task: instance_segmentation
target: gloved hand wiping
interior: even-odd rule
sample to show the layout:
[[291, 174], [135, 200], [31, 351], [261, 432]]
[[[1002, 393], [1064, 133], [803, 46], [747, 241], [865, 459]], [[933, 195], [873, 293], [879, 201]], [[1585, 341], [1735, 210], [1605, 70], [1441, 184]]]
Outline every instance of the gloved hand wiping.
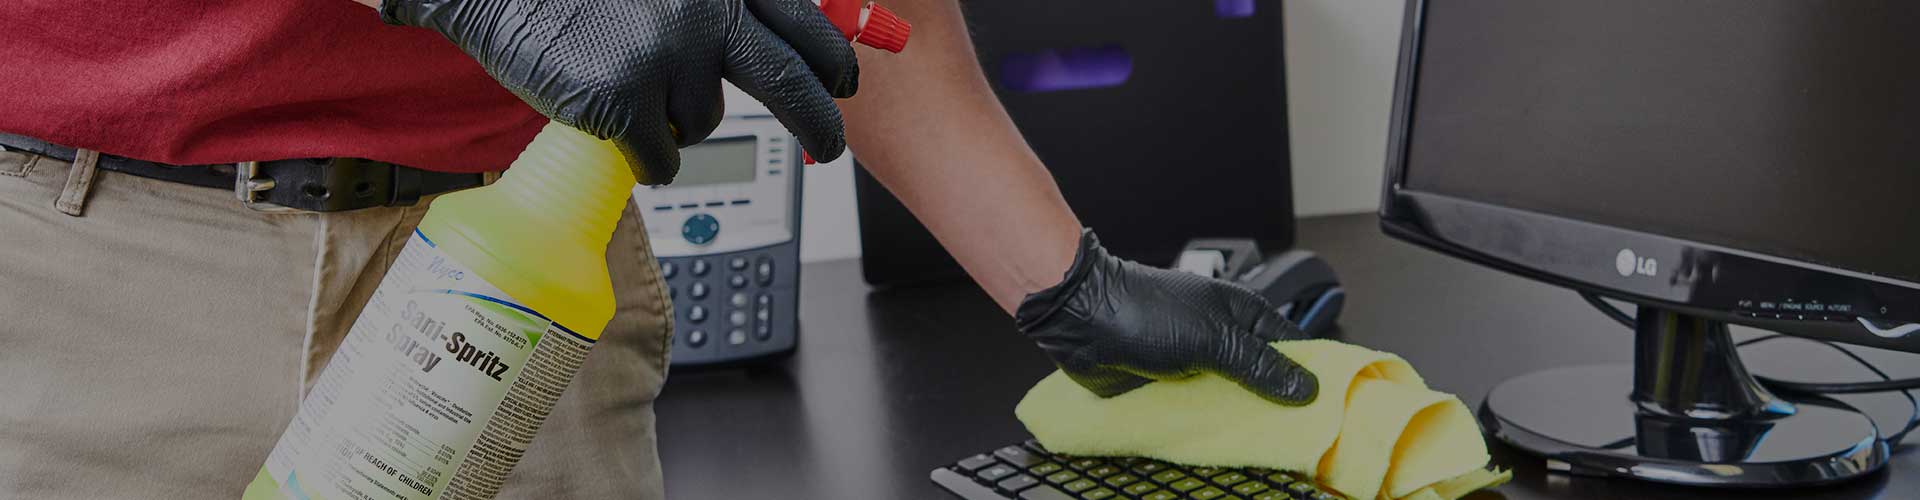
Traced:
[[1155, 380], [1171, 380], [1208, 372], [1226, 378], [1274, 403], [1295, 406], [1313, 403], [1319, 389], [1316, 376], [1269, 346], [1269, 342], [1307, 338], [1261, 296], [1241, 286], [1221, 280], [1146, 266], [1114, 257], [1105, 251], [1091, 231], [1084, 231], [1076, 258], [1060, 284], [1025, 297], [1015, 313], [1018, 328], [1034, 340], [1072, 380], [1103, 398], [1119, 395]]
[[841, 33], [807, 0], [383, 0], [379, 12], [388, 23], [435, 29], [476, 59], [495, 79], [547, 117], [617, 143], [634, 168], [635, 177], [643, 184], [668, 184], [679, 170], [679, 147], [700, 142], [717, 127], [723, 116], [722, 76], [761, 102], [792, 131], [813, 158], [830, 162], [845, 149], [841, 115], [832, 98], [853, 96], [857, 88], [858, 69], [854, 53]]

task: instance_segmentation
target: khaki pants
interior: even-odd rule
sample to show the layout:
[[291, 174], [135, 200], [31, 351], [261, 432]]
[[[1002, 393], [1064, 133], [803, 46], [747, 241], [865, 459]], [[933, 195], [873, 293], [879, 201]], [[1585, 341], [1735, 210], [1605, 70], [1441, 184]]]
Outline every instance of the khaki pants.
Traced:
[[[19, 152], [0, 151], [0, 499], [237, 499], [296, 410], [302, 388], [317, 376], [424, 211], [424, 206], [332, 213], [264, 214], [245, 209], [226, 191], [170, 183], [93, 169], [90, 151], [71, 162]], [[663, 499], [651, 404], [665, 382], [671, 307], [637, 214], [629, 207], [607, 252], [619, 309], [598, 345], [499, 498]]]

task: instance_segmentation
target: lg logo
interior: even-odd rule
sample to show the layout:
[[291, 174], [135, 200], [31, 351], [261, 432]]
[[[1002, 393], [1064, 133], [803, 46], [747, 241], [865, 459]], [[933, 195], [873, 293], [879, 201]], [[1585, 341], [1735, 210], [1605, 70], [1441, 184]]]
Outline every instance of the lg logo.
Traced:
[[1623, 249], [1616, 255], [1616, 270], [1622, 277], [1632, 277], [1635, 273], [1647, 276], [1656, 276], [1658, 271], [1658, 265], [1656, 259], [1639, 257], [1630, 249]]

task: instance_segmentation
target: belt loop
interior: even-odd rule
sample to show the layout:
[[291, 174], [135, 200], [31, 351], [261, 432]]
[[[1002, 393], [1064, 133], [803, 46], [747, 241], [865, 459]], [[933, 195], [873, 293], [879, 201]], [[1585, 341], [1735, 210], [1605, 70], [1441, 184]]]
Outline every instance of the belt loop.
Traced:
[[96, 175], [100, 152], [87, 149], [77, 149], [67, 179], [61, 194], [55, 204], [55, 208], [66, 215], [78, 217], [82, 215]]

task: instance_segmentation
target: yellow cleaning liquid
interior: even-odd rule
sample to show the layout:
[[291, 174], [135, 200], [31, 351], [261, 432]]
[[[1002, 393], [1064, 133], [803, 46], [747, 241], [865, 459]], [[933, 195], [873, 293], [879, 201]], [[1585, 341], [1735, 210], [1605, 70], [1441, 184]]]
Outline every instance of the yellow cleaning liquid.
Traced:
[[494, 185], [438, 197], [317, 381], [265, 463], [243, 494], [244, 500], [488, 499], [494, 497], [613, 315], [614, 301], [604, 252], [636, 181], [614, 145], [556, 123], [547, 126]]

